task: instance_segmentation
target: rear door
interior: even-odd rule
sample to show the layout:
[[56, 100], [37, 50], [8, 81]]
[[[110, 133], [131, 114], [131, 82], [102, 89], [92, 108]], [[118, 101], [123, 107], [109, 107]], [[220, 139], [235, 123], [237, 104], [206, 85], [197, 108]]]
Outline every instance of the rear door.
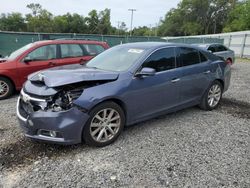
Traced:
[[27, 54], [17, 65], [18, 70], [19, 74], [20, 82], [21, 83], [25, 82], [27, 80], [27, 76], [32, 73], [40, 70], [50, 68], [56, 66], [58, 66], [60, 62], [60, 60], [58, 57], [57, 49], [57, 45], [46, 45], [37, 48]]
[[92, 56], [86, 51], [84, 47], [79, 44], [60, 44], [59, 53], [60, 51], [60, 65], [75, 64], [85, 63], [90, 60], [93, 56]]
[[103, 52], [104, 50], [105, 52], [105, 48], [101, 45], [97, 44], [81, 44], [85, 49], [90, 56], [95, 56]]
[[179, 48], [178, 49], [178, 66], [181, 67], [182, 73], [180, 80], [180, 99], [182, 104], [185, 104], [199, 101], [208, 86], [210, 82], [210, 81], [209, 77], [211, 72], [210, 67], [210, 63], [209, 61], [202, 53], [195, 49], [186, 47], [181, 47]]

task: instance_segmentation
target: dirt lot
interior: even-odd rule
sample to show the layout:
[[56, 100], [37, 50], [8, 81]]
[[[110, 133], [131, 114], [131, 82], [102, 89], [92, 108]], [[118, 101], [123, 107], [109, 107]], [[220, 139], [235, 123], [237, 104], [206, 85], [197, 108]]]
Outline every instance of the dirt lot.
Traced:
[[230, 90], [225, 94], [219, 109], [209, 112], [203, 111], [195, 107], [147, 121], [126, 129], [118, 140], [113, 144], [104, 148], [92, 148], [85, 145], [61, 146], [37, 143], [29, 140], [23, 136], [16, 119], [15, 110], [17, 95], [8, 100], [0, 101], [0, 187], [115, 187], [119, 186], [124, 187], [246, 187], [250, 187], [250, 63], [245, 60], [240, 60], [232, 67], [232, 78]]

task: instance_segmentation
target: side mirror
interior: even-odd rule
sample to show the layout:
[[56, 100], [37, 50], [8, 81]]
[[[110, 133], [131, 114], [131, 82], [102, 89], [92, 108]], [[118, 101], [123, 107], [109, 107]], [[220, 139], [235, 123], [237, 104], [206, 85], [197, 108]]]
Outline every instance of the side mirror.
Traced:
[[23, 60], [24, 63], [28, 63], [32, 61], [31, 57], [30, 56], [26, 56]]
[[213, 53], [211, 50], [208, 50], [208, 52]]
[[156, 72], [156, 70], [152, 68], [147, 67], [143, 67], [145, 68], [142, 68], [142, 70], [134, 75], [137, 77], [150, 76], [154, 76]]

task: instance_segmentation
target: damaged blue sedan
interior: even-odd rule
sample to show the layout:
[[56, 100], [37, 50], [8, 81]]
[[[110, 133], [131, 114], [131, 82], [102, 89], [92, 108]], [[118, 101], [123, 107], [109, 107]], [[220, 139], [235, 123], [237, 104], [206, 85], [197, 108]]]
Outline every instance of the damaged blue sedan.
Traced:
[[197, 105], [206, 110], [213, 110], [219, 105], [222, 95], [229, 87], [231, 74], [230, 67], [222, 60], [216, 56], [208, 52], [198, 48], [187, 45], [163, 43], [150, 43], [133, 43], [116, 46], [102, 53], [84, 65], [70, 65], [42, 71], [30, 75], [21, 92], [17, 104], [17, 114], [20, 124], [24, 131], [26, 136], [33, 139], [49, 142], [63, 144], [75, 144], [83, 142], [93, 146], [105, 146], [116, 140], [122, 131], [124, 127], [164, 114], [176, 111], [185, 108]]

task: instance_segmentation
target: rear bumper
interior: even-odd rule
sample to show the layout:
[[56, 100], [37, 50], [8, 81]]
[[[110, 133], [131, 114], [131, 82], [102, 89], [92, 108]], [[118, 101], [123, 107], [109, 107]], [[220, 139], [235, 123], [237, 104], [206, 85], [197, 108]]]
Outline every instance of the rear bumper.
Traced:
[[[82, 112], [75, 107], [67, 111], [57, 112], [49, 112], [39, 111], [32, 113], [26, 118], [21, 115], [19, 111], [20, 110], [19, 101], [18, 99], [17, 108], [17, 114], [20, 125], [24, 132], [27, 137], [33, 139], [47, 142], [52, 143], [63, 144], [67, 145], [81, 143], [82, 141], [82, 134], [83, 128], [89, 118], [88, 114]], [[40, 130], [53, 131], [60, 133], [60, 137], [54, 137], [42, 135], [40, 134]]]
[[229, 88], [231, 80], [231, 67], [232, 66], [228, 65], [225, 67], [224, 76], [224, 92], [226, 92]]

